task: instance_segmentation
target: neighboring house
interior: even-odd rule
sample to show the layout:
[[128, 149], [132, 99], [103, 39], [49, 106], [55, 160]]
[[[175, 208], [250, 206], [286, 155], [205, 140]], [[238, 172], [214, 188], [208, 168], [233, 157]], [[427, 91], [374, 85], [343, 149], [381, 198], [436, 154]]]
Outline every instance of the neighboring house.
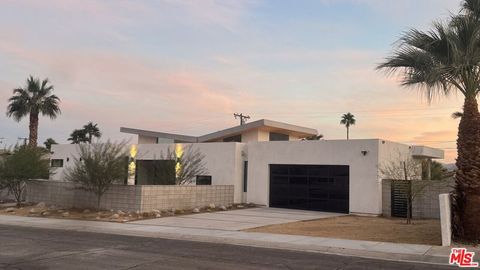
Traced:
[[[442, 150], [421, 146], [411, 146], [379, 139], [343, 140], [327, 140], [309, 141], [300, 139], [318, 134], [315, 129], [307, 128], [269, 120], [261, 120], [204, 135], [200, 137], [127, 128], [120, 128], [121, 132], [138, 135], [138, 144], [134, 145], [136, 167], [137, 175], [129, 180], [129, 184], [144, 183], [146, 178], [153, 170], [145, 170], [144, 164], [157, 160], [169, 149], [184, 148], [188, 145], [204, 154], [208, 175], [197, 176], [197, 184], [225, 185], [234, 185], [234, 203], [246, 202], [273, 207], [378, 215], [382, 213], [382, 188], [379, 168], [383, 162], [398, 158], [399, 153], [421, 159], [441, 159], [444, 155]], [[76, 145], [52, 145], [52, 166], [57, 167], [56, 174], [52, 176], [52, 180], [63, 180], [63, 170], [70, 165], [77, 152]]]

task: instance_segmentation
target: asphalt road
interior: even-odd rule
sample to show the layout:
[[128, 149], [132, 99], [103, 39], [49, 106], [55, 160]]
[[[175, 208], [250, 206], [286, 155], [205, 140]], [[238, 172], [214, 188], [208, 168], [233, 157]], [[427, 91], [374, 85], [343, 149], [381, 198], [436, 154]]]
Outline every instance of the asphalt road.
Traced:
[[0, 226], [0, 269], [100, 269], [104, 270], [109, 269], [329, 269], [430, 269], [452, 269], [454, 268], [424, 264], [403, 263], [315, 253], [299, 252], [208, 243], [137, 237], [43, 229], [7, 226]]

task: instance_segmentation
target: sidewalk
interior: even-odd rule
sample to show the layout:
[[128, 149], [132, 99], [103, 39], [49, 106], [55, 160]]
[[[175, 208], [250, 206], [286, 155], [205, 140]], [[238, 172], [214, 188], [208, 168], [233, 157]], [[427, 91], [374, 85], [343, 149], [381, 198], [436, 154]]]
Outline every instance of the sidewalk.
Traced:
[[121, 223], [44, 218], [0, 215], [0, 225], [8, 225], [89, 232], [160, 238], [197, 241], [269, 248], [283, 249], [299, 251], [316, 252], [389, 260], [443, 264], [448, 264], [449, 247], [390, 243], [339, 239], [315, 237], [234, 231], [214, 229], [183, 228], [167, 225], [163, 226], [129, 223]]

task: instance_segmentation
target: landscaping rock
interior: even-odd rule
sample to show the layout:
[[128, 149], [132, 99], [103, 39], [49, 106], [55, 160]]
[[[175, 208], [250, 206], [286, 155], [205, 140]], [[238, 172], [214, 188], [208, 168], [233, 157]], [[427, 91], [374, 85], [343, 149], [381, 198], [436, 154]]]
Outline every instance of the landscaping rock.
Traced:
[[39, 202], [36, 206], [36, 207], [41, 208], [45, 208], [46, 206], [47, 205], [43, 202]]
[[153, 209], [151, 212], [155, 214], [161, 214], [161, 211], [157, 209]]
[[114, 219], [118, 219], [119, 218], [119, 214], [114, 214], [109, 218]]
[[127, 214], [121, 210], [119, 210], [118, 209], [117, 214], [121, 216]]
[[201, 211], [197, 208], [193, 208], [192, 211], [194, 213], [198, 213]]
[[69, 212], [63, 212], [62, 215], [62, 217], [69, 217], [70, 216]]
[[89, 209], [85, 209], [84, 208], [83, 213], [86, 214], [90, 213], [90, 210]]
[[208, 207], [211, 209], [215, 209], [216, 207], [217, 206], [213, 203], [210, 203]]
[[15, 212], [15, 208], [11, 207], [8, 208], [7, 207], [5, 211], [8, 212]]
[[55, 205], [50, 205], [48, 208], [51, 210], [53, 210], [57, 208]]
[[46, 216], [50, 215], [50, 212], [46, 211], [42, 213], [42, 216]]
[[66, 212], [62, 209], [58, 209], [57, 212], [59, 213], [61, 213]]
[[207, 212], [211, 212], [211, 209], [206, 209]]
[[160, 218], [161, 216], [161, 214], [157, 213], [155, 215], [156, 218]]
[[33, 208], [32, 207], [29, 211], [30, 214], [34, 214], [39, 212], [37, 209]]
[[239, 208], [243, 208], [245, 207], [241, 204], [240, 204], [235, 207]]
[[97, 220], [100, 220], [101, 218], [102, 217], [98, 216], [94, 218]]
[[220, 210], [225, 211], [228, 209], [223, 205], [222, 204], [219, 208]]

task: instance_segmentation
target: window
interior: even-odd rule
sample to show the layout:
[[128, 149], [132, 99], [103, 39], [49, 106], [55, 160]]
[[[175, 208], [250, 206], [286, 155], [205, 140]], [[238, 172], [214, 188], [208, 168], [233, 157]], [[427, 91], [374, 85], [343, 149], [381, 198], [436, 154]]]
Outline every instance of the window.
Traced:
[[204, 176], [206, 175], [202, 176], [198, 175], [197, 177], [196, 175], [196, 185], [211, 185], [212, 181], [212, 176]]
[[269, 141], [289, 141], [289, 136], [288, 134], [284, 134], [280, 133], [270, 132], [269, 135]]
[[239, 135], [231, 136], [232, 137], [227, 137], [223, 139], [223, 142], [240, 142], [242, 141], [242, 137], [240, 133]]
[[63, 167], [63, 159], [51, 159], [51, 167]]

